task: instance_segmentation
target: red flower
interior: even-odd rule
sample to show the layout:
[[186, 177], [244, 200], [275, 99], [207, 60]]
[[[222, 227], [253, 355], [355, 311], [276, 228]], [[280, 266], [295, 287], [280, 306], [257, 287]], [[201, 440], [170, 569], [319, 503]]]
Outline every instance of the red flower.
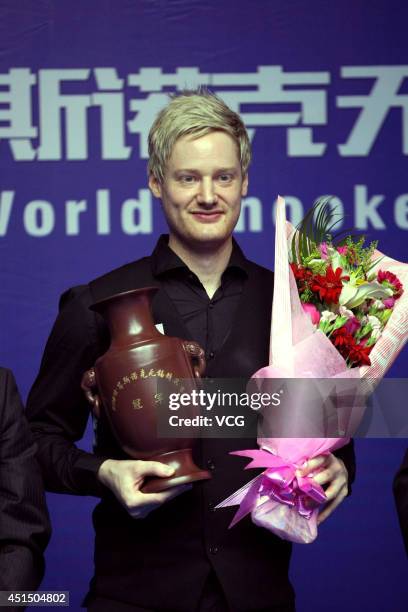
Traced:
[[344, 326], [343, 326], [335, 330], [334, 330], [331, 336], [333, 344], [337, 347], [341, 347], [346, 346], [350, 347], [355, 345], [355, 341], [354, 337], [350, 334]]
[[369, 347], [364, 346], [361, 344], [351, 347], [349, 355], [349, 360], [353, 365], [353, 367], [357, 367], [365, 365], [371, 365], [371, 362], [369, 358], [369, 354], [372, 348], [371, 346]]
[[315, 275], [310, 285], [312, 291], [319, 294], [320, 300], [328, 304], [333, 303], [337, 303], [342, 289], [342, 280], [348, 280], [349, 276], [342, 276], [343, 269], [339, 267], [334, 272], [331, 266], [329, 266], [326, 271], [326, 275]]
[[369, 354], [373, 346], [368, 347], [364, 346], [364, 339], [360, 344], [356, 344], [355, 338], [350, 334], [344, 326], [332, 332], [330, 339], [339, 352], [345, 360], [349, 360], [353, 367], [358, 367], [364, 365], [371, 365]]
[[301, 294], [305, 290], [313, 276], [312, 272], [308, 269], [298, 265], [297, 263], [291, 263], [290, 265], [297, 283], [298, 288]]
[[348, 332], [345, 326], [341, 326], [343, 327], [334, 330], [330, 337], [331, 342], [337, 349], [345, 360], [349, 357], [350, 351], [355, 345], [355, 340], [353, 336]]
[[296, 263], [291, 263], [290, 265], [296, 280], [305, 278], [307, 274], [309, 271]]
[[385, 271], [379, 270], [377, 275], [377, 279], [379, 283], [386, 281], [393, 286], [395, 291], [394, 296], [396, 298], [401, 296], [403, 292], [403, 286], [400, 281], [396, 275], [389, 271]]

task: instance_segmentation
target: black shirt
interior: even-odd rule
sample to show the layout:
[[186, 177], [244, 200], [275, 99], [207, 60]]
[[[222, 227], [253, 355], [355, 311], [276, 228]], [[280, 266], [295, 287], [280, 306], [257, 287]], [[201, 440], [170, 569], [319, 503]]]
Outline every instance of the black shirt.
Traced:
[[159, 281], [176, 308], [191, 336], [204, 349], [207, 362], [214, 358], [223, 344], [230, 330], [231, 324], [248, 275], [247, 268], [247, 261], [237, 243], [233, 240], [233, 248], [229, 262], [221, 278], [221, 285], [210, 299], [199, 279], [174, 252], [168, 245], [168, 236], [163, 235], [160, 239], [152, 255], [152, 268], [153, 274]]

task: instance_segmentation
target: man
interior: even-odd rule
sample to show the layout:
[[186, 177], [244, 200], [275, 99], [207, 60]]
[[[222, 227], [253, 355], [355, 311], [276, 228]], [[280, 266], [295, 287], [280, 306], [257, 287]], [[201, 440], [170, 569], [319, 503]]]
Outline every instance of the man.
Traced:
[[406, 551], [408, 556], [408, 449], [404, 456], [402, 464], [394, 479], [393, 486], [394, 495], [401, 529], [402, 534]]
[[31, 438], [30, 430], [24, 417], [22, 405], [12, 372], [0, 367], [0, 589], [13, 591], [24, 590], [28, 591], [37, 589], [44, 574], [44, 562], [43, 553], [50, 537], [49, 519], [45, 503], [42, 479], [35, 457], [36, 450]]
[[[28, 408], [48, 488], [56, 491], [100, 495], [102, 499], [93, 516], [96, 533], [95, 574], [88, 599], [89, 610], [178, 611], [215, 610], [288, 612], [294, 610], [294, 593], [287, 576], [291, 545], [252, 524], [248, 518], [229, 531], [233, 510], [213, 510], [217, 503], [249, 480], [242, 469], [245, 462], [229, 455], [229, 451], [256, 446], [256, 440], [200, 440], [193, 451], [196, 463], [212, 471], [213, 479], [194, 484], [192, 488], [151, 495], [140, 493], [144, 477], [153, 474], [160, 476], [169, 475], [163, 464], [126, 459], [115, 444], [103, 418], [98, 422], [97, 443], [94, 456], [77, 449], [73, 443], [82, 436], [88, 416], [88, 408], [80, 390], [81, 375], [109, 345], [109, 336], [103, 321], [87, 309], [91, 303], [115, 293], [139, 287], [155, 285], [159, 287], [153, 306], [156, 323], [163, 323], [166, 334], [196, 340], [206, 351], [208, 377], [246, 378], [267, 363], [273, 279], [271, 272], [247, 260], [231, 236], [240, 214], [241, 198], [247, 194], [250, 142], [242, 120], [217, 97], [203, 90], [176, 95], [154, 121], [149, 137], [149, 186], [155, 197], [160, 198], [171, 235], [161, 237], [151, 257], [147, 257], [112, 272], [62, 296], [60, 313], [47, 345], [38, 377], [30, 394]], [[347, 494], [347, 471], [342, 460], [331, 455], [311, 461], [308, 470], [324, 467], [315, 480], [326, 485], [330, 502], [321, 515], [324, 519]], [[349, 446], [341, 451], [349, 470], [349, 481], [353, 478], [353, 451]]]

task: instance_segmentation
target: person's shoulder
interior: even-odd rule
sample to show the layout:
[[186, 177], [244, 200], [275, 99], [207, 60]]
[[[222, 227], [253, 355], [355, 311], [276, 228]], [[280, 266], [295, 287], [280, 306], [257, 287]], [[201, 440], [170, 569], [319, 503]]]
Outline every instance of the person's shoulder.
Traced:
[[13, 372], [8, 368], [0, 366], [0, 421], [2, 424], [1, 429], [2, 429], [5, 412], [10, 409], [11, 405], [15, 406], [16, 402], [20, 402], [17, 385]]
[[113, 294], [129, 290], [136, 287], [140, 283], [140, 279], [150, 279], [150, 257], [144, 257], [142, 258], [125, 264], [109, 271], [91, 280], [86, 284], [77, 285], [69, 288], [62, 293], [59, 302], [59, 309], [76, 308], [80, 306], [88, 310], [90, 305]]
[[88, 284], [93, 302], [96, 302], [116, 294], [138, 288], [157, 284], [152, 274], [151, 263], [151, 256], [146, 256], [139, 259], [112, 270], [94, 279]]
[[16, 388], [16, 383], [15, 378], [12, 371], [5, 367], [0, 366], [0, 405], [4, 405], [4, 399], [8, 392], [12, 389]]
[[249, 273], [258, 276], [262, 279], [266, 280], [268, 279], [273, 281], [274, 274], [273, 271], [253, 261], [247, 259], [246, 263], [248, 268]]
[[246, 260], [246, 264], [245, 268], [248, 275], [248, 281], [250, 284], [250, 288], [253, 298], [258, 300], [258, 308], [261, 302], [268, 308], [270, 308], [270, 303], [273, 297], [274, 285], [274, 273], [269, 269], [250, 260]]
[[113, 269], [94, 279], [89, 282], [90, 286], [97, 284], [112, 284], [123, 283], [130, 278], [134, 279], [135, 274], [150, 273], [151, 267], [150, 262], [151, 258], [148, 256], [139, 259], [125, 264], [117, 268]]

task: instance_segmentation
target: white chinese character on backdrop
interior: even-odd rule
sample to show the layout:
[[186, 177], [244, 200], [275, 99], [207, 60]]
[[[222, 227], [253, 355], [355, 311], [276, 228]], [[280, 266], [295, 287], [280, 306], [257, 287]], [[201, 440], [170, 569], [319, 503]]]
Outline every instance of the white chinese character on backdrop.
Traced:
[[61, 84], [68, 82], [87, 81], [90, 74], [90, 69], [45, 69], [39, 71], [39, 114], [40, 134], [37, 156], [38, 160], [62, 160], [63, 126], [65, 126], [65, 137], [66, 159], [71, 160], [87, 160], [88, 152], [87, 121], [87, 111], [91, 104], [91, 96], [84, 94], [62, 94], [61, 89]]
[[408, 75], [408, 65], [399, 66], [378, 66], [342, 67], [340, 76], [348, 78], [376, 79], [369, 94], [357, 95], [342, 95], [337, 97], [337, 107], [342, 108], [362, 108], [347, 141], [348, 142], [338, 145], [341, 156], [365, 156], [369, 155], [375, 141], [391, 109], [398, 108], [402, 111], [402, 153], [408, 155], [408, 94], [398, 93]]
[[[317, 156], [323, 156], [327, 144], [313, 141], [313, 126], [327, 125], [327, 92], [322, 86], [330, 84], [330, 72], [284, 72], [281, 66], [260, 66], [256, 73], [213, 74], [210, 82], [217, 92], [233, 110], [239, 112], [250, 132], [256, 127], [275, 126], [289, 126], [287, 132], [287, 154], [294, 157]], [[245, 105], [274, 105], [272, 104], [300, 105], [300, 110], [263, 110], [246, 112]], [[217, 88], [221, 86], [257, 87], [255, 91], [230, 91]], [[313, 86], [307, 88], [303, 86]]]
[[[45, 69], [39, 71], [38, 86], [38, 108], [39, 130], [31, 125], [31, 103], [30, 88], [37, 81], [28, 69], [15, 69], [10, 72], [10, 78], [0, 74], [0, 84], [10, 83], [10, 93], [0, 93], [2, 103], [10, 101], [10, 109], [0, 111], [0, 119], [9, 119], [10, 125], [6, 128], [0, 127], [0, 137], [9, 137], [14, 159], [19, 161], [36, 159], [46, 161], [63, 159], [63, 145], [65, 141], [65, 160], [84, 160], [88, 158], [88, 109], [92, 107], [100, 107], [101, 153], [102, 159], [128, 159], [132, 148], [125, 146], [125, 106], [123, 89], [124, 81], [118, 78], [114, 68], [96, 68], [95, 79], [98, 91], [92, 94], [74, 93], [61, 93], [65, 84], [82, 84], [88, 81], [91, 73], [90, 69]], [[39, 136], [39, 148], [35, 149], [30, 139]]]
[[37, 138], [37, 129], [32, 123], [32, 88], [36, 81], [36, 76], [27, 68], [11, 68], [8, 73], [0, 74], [0, 140], [9, 140], [13, 156], [16, 160], [32, 160], [35, 154], [31, 149], [31, 144], [30, 139]]
[[[9, 120], [10, 126], [0, 128], [0, 138], [9, 138], [14, 159], [18, 161], [45, 160], [62, 160], [62, 111], [64, 111], [65, 123], [66, 159], [82, 160], [87, 158], [87, 110], [90, 105], [90, 95], [62, 94], [59, 89], [63, 81], [84, 81], [88, 79], [90, 71], [86, 69], [45, 69], [39, 71], [38, 82], [38, 114], [39, 130], [32, 126], [32, 103], [31, 88], [38, 80], [28, 69], [11, 69], [8, 76], [0, 75], [0, 85], [9, 84], [10, 93], [0, 93], [0, 101], [10, 103], [10, 109], [0, 111], [0, 118]], [[37, 150], [30, 139], [39, 138], [39, 144]]]

